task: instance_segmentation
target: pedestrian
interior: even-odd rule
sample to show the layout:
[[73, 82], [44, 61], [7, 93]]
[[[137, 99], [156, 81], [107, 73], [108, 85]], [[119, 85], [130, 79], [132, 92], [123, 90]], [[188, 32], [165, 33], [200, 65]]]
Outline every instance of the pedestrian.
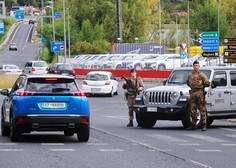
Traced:
[[125, 94], [126, 94], [127, 103], [128, 107], [129, 117], [129, 122], [127, 126], [128, 127], [132, 127], [133, 125], [134, 114], [133, 113], [133, 106], [135, 103], [135, 99], [137, 95], [139, 92], [144, 90], [144, 87], [143, 82], [141, 78], [136, 76], [136, 72], [135, 69], [131, 69], [130, 72], [130, 78], [124, 80], [126, 81], [123, 84], [123, 89], [125, 89], [127, 90]]
[[207, 110], [206, 108], [205, 93], [204, 88], [209, 86], [210, 84], [210, 83], [207, 77], [204, 73], [199, 70], [200, 66], [198, 61], [194, 61], [193, 66], [193, 72], [192, 72], [188, 75], [187, 84], [191, 89], [189, 92], [190, 92], [190, 97], [189, 102], [191, 115], [192, 121], [191, 126], [186, 129], [190, 130], [194, 130], [196, 125], [198, 113], [197, 115], [197, 109], [198, 109], [201, 115], [201, 121], [202, 131], [206, 131], [207, 121], [207, 113], [206, 115]]

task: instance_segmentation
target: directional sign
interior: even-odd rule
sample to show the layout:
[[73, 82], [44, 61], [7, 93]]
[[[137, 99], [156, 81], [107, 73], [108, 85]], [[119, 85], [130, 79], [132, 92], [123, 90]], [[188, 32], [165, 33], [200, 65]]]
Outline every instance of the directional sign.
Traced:
[[55, 12], [55, 18], [58, 18], [56, 19], [61, 18], [61, 13], [59, 12]]
[[227, 58], [236, 58], [236, 51], [225, 51], [224, 53], [224, 57]]
[[236, 63], [236, 58], [232, 58], [228, 59], [229, 58], [224, 58], [224, 63]]
[[15, 18], [18, 19], [24, 19], [24, 10], [16, 10], [15, 13]]
[[224, 44], [236, 44], [236, 38], [224, 38]]
[[4, 34], [4, 22], [0, 22], [0, 34]]
[[219, 53], [217, 52], [203, 52], [202, 55], [204, 57], [218, 57], [219, 55]]
[[63, 52], [64, 50], [64, 45], [65, 47], [64, 42], [65, 41], [61, 41], [59, 42], [51, 42], [51, 52]]
[[236, 51], [236, 44], [234, 45], [224, 45], [224, 51], [228, 50], [232, 51]]
[[185, 59], [186, 57], [186, 52], [184, 50], [181, 55], [181, 58]]
[[42, 43], [45, 43], [47, 39], [44, 37], [42, 37]]
[[219, 50], [219, 46], [217, 45], [210, 45], [208, 46], [201, 46], [201, 48], [204, 52], [207, 51], [218, 51]]
[[200, 42], [201, 44], [206, 45], [218, 45], [219, 43], [219, 39], [217, 38], [210, 38], [208, 39], [201, 39]]
[[224, 38], [224, 62], [227, 63], [236, 63], [236, 38]]
[[202, 32], [200, 35], [200, 37], [204, 39], [209, 38], [219, 38], [219, 33], [217, 32]]

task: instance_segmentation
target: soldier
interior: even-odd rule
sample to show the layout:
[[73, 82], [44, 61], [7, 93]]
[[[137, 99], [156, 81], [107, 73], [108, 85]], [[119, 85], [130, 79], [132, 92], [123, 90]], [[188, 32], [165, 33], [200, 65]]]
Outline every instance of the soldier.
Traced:
[[191, 126], [188, 128], [186, 129], [190, 130], [194, 130], [197, 120], [197, 109], [199, 110], [201, 115], [202, 131], [206, 131], [207, 117], [206, 113], [205, 98], [205, 93], [204, 88], [209, 86], [210, 84], [210, 83], [206, 75], [200, 71], [199, 70], [199, 63], [198, 61], [194, 61], [193, 65], [194, 71], [192, 72], [188, 75], [187, 84], [191, 89], [190, 92], [190, 97], [189, 102], [191, 114], [192, 122]]
[[140, 91], [144, 90], [144, 87], [142, 79], [140, 77], [136, 77], [136, 73], [135, 69], [131, 69], [130, 72], [130, 78], [126, 80], [123, 84], [123, 89], [127, 89], [127, 102], [129, 114], [129, 122], [127, 126], [128, 127], [132, 127], [133, 125], [133, 118], [134, 120], [133, 111], [133, 106], [135, 102], [135, 99], [137, 95]]

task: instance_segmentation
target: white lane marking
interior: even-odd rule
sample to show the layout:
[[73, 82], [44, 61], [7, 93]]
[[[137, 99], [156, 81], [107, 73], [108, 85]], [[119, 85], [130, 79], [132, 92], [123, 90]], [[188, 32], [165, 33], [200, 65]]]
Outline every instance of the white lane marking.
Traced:
[[[30, 30], [28, 32], [25, 42], [26, 44], [28, 41], [28, 39], [31, 31], [34, 27], [35, 26], [31, 26]], [[33, 32], [32, 31], [32, 33], [33, 33]], [[23, 46], [23, 48], [24, 48], [24, 47]], [[22, 50], [23, 50], [23, 49], [22, 48]]]
[[66, 144], [63, 143], [41, 143], [42, 146], [62, 146]]
[[123, 120], [127, 120], [129, 118], [126, 116], [104, 116], [104, 117], [116, 119]]
[[110, 145], [111, 144], [103, 143], [87, 143], [87, 145], [102, 146]]
[[236, 146], [236, 144], [220, 144], [223, 146]]
[[208, 136], [204, 135], [196, 134], [185, 134], [185, 136], [186, 136], [197, 139], [204, 140], [205, 141], [217, 143], [218, 142], [228, 142], [228, 141], [221, 139]]
[[125, 150], [121, 149], [99, 149], [99, 151], [104, 152], [123, 152]]
[[16, 152], [23, 151], [23, 149], [0, 149], [0, 152]]
[[111, 107], [110, 104], [109, 106], [105, 106], [97, 108], [95, 108], [89, 111], [92, 112], [103, 110], [108, 108]]
[[236, 138], [236, 134], [225, 134], [225, 136], [232, 138]]
[[177, 145], [184, 146], [198, 146], [202, 144], [192, 143], [182, 143]]
[[219, 128], [224, 130], [236, 132], [236, 129], [223, 128]]
[[14, 145], [18, 145], [15, 143], [0, 143], [0, 146], [7, 146], [10, 145], [8, 146]]
[[71, 152], [76, 150], [73, 149], [50, 149], [51, 151], [60, 152]]
[[190, 160], [190, 162], [193, 162], [191, 163], [201, 166], [199, 167], [208, 168], [212, 168], [210, 166], [200, 163], [196, 161]]
[[147, 135], [147, 136], [161, 140], [171, 142], [187, 142], [187, 141], [177, 138], [171, 136], [163, 135], [153, 134], [149, 134], [151, 135]]
[[194, 151], [201, 152], [223, 152], [221, 150], [215, 149], [197, 149]]

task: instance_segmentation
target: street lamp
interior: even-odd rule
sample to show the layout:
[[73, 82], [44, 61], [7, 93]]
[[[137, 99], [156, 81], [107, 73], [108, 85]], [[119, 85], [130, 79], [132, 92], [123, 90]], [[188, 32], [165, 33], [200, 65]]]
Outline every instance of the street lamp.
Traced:
[[68, 55], [70, 59], [70, 8], [67, 8], [68, 12]]
[[161, 0], [159, 2], [159, 31], [160, 37], [160, 41], [159, 44], [160, 42], [159, 47], [160, 54], [162, 54], [161, 49], [162, 48], [161, 41]]
[[219, 48], [218, 52], [219, 60], [219, 65], [220, 63], [220, 0], [218, 0], [218, 29], [219, 43]]
[[63, 15], [64, 29], [64, 58], [65, 56], [64, 64], [66, 61], [66, 51], [67, 53], [66, 46], [66, 18], [65, 14], [66, 16], [65, 7], [65, 0], [63, 0]]
[[52, 19], [53, 33], [53, 40], [55, 43], [55, 26], [54, 22], [55, 24], [54, 20], [55, 22], [54, 11], [54, 0], [49, 1], [46, 3], [50, 3], [52, 6], [49, 7], [52, 9]]
[[190, 1], [192, 0], [188, 0], [188, 28], [187, 32], [188, 44], [187, 53], [188, 51], [188, 65], [190, 65], [190, 28], [189, 17], [190, 13], [189, 10], [190, 12], [189, 7], [189, 1]]

